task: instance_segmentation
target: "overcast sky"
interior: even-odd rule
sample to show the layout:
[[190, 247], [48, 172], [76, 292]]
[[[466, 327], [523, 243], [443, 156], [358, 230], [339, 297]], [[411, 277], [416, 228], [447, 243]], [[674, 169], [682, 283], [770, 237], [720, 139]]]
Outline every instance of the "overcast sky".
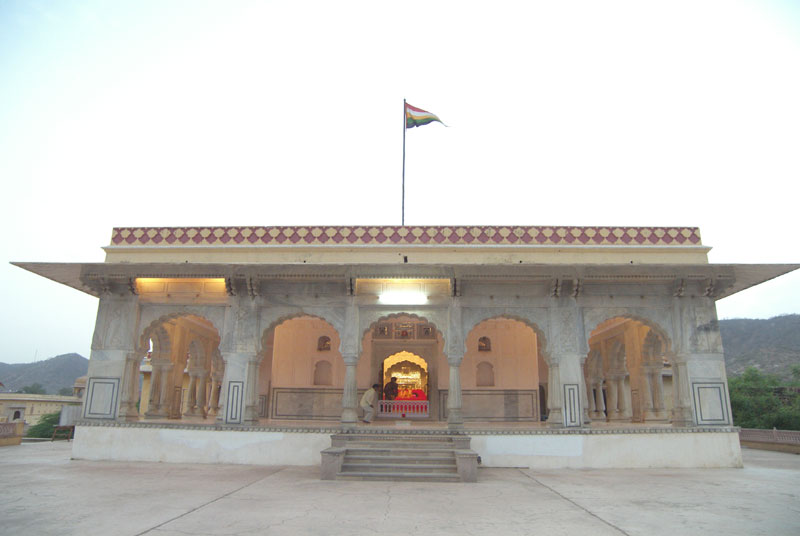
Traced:
[[[113, 226], [399, 224], [403, 100], [440, 116], [450, 127], [434, 124], [407, 132], [407, 224], [699, 226], [712, 263], [800, 263], [797, 188], [800, 165], [800, 2], [787, 1], [419, 2], [187, 1], [0, 1], [0, 176], [3, 191], [0, 291], [1, 363], [27, 362], [73, 351], [88, 357], [97, 300], [9, 265], [8, 261], [101, 261]], [[793, 273], [717, 303], [720, 317], [766, 317], [800, 312], [800, 274]]]

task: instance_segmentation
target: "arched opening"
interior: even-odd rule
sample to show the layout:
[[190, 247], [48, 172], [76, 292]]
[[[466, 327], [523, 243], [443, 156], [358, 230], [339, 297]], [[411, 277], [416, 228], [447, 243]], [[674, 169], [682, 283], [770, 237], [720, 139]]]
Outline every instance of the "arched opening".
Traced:
[[494, 366], [490, 363], [485, 361], [480, 363], [477, 365], [476, 376], [476, 383], [477, 387], [494, 387], [495, 383]]
[[331, 386], [333, 382], [332, 378], [333, 370], [331, 363], [325, 360], [321, 360], [316, 363], [314, 368], [313, 385], [316, 386]]
[[280, 320], [265, 330], [262, 336], [257, 385], [257, 414], [260, 419], [281, 420], [339, 420], [343, 408], [341, 404], [345, 369], [340, 351], [340, 339], [337, 330], [324, 319], [308, 315], [302, 315]]
[[429, 414], [428, 394], [430, 390], [428, 368], [428, 364], [422, 357], [407, 351], [401, 351], [386, 358], [383, 362], [383, 392], [379, 406], [378, 416], [392, 418], [427, 418]]
[[219, 388], [222, 380], [224, 363], [219, 354], [219, 334], [211, 321], [196, 315], [186, 314], [162, 317], [146, 328], [140, 339], [135, 365], [138, 378], [131, 381], [130, 387], [136, 394], [129, 397], [128, 404], [135, 406], [128, 409], [129, 418], [132, 413], [150, 419], [180, 419], [184, 417], [206, 417], [217, 412], [219, 408]]
[[19, 420], [21, 417], [21, 413], [19, 410], [15, 410], [13, 414], [12, 420], [15, 421]]
[[584, 375], [586, 383], [589, 415], [594, 422], [614, 422], [665, 423], [669, 421], [673, 404], [673, 372], [668, 357], [669, 342], [663, 331], [657, 326], [629, 317], [614, 317], [601, 323], [591, 332], [589, 340], [589, 353], [584, 365]]
[[543, 347], [543, 336], [537, 329], [524, 321], [505, 317], [496, 317], [479, 322], [466, 337], [466, 351], [461, 366], [462, 398], [462, 413], [465, 420], [479, 421], [516, 422], [524, 421], [537, 422], [547, 419], [547, 398], [549, 369]]
[[[410, 314], [398, 313], [383, 317], [371, 324], [364, 334], [362, 340], [362, 351], [357, 369], [357, 381], [360, 392], [376, 382], [385, 387], [379, 403], [377, 417], [387, 419], [445, 419], [440, 409], [444, 404], [447, 387], [447, 373], [439, 374], [441, 370], [448, 371], [447, 359], [443, 352], [444, 338], [436, 326], [425, 318]], [[396, 398], [387, 397], [385, 391], [393, 376], [397, 379], [397, 394]]]

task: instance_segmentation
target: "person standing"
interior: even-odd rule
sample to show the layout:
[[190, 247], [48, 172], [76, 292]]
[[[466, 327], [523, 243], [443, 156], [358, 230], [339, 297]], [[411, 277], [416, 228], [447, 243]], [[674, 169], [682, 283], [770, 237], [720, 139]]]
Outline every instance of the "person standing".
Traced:
[[371, 388], [366, 391], [362, 397], [360, 403], [361, 408], [364, 410], [364, 415], [363, 422], [369, 423], [372, 421], [374, 413], [374, 404], [377, 398], [377, 391], [381, 386], [378, 384], [373, 384]]
[[399, 388], [396, 377], [391, 377], [390, 382], [385, 385], [383, 392], [386, 400], [394, 400], [398, 397]]

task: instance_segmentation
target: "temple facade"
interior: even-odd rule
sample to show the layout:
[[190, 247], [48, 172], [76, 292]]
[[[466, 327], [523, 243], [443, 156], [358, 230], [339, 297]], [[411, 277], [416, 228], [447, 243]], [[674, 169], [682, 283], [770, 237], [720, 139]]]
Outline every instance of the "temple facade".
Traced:
[[[486, 463], [561, 466], [715, 465], [741, 464], [731, 413], [715, 301], [792, 270], [796, 265], [710, 265], [697, 228], [475, 227], [364, 227], [114, 228], [105, 263], [16, 263], [21, 267], [100, 298], [81, 422], [75, 439], [75, 453], [87, 458], [150, 459], [143, 451], [122, 446], [132, 434], [169, 430], [177, 434], [206, 434], [194, 454], [172, 454], [169, 445], [150, 446], [162, 460], [255, 463], [319, 463], [319, 451], [329, 433], [372, 427], [457, 431], [473, 435], [473, 445]], [[634, 461], [644, 437], [690, 454], [705, 437], [709, 455]], [[370, 386], [395, 381], [398, 395], [380, 396], [376, 419], [370, 426], [360, 422], [359, 397]], [[271, 445], [255, 451], [224, 435], [245, 429]], [[601, 446], [627, 441], [624, 448]]]

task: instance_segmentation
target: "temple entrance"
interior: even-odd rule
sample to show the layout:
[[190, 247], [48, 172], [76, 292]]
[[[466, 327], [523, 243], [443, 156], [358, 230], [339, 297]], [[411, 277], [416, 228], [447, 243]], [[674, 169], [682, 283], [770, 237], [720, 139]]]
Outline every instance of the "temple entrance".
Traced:
[[430, 414], [429, 409], [429, 396], [430, 388], [428, 368], [427, 362], [419, 356], [407, 351], [402, 351], [388, 357], [383, 361], [382, 372], [382, 379], [383, 391], [379, 405], [378, 416], [388, 418], [428, 418]]
[[377, 383], [384, 389], [394, 375], [397, 385], [397, 396], [392, 399], [380, 393], [376, 417], [380, 419], [405, 420], [443, 420], [440, 410], [448, 388], [446, 373], [442, 379], [441, 370], [448, 371], [448, 364], [443, 350], [444, 340], [441, 333], [434, 324], [422, 317], [406, 313], [398, 313], [385, 316], [372, 323], [362, 338], [362, 357], [358, 368], [369, 375], [362, 377], [359, 372], [359, 390], [365, 390], [371, 385]]

